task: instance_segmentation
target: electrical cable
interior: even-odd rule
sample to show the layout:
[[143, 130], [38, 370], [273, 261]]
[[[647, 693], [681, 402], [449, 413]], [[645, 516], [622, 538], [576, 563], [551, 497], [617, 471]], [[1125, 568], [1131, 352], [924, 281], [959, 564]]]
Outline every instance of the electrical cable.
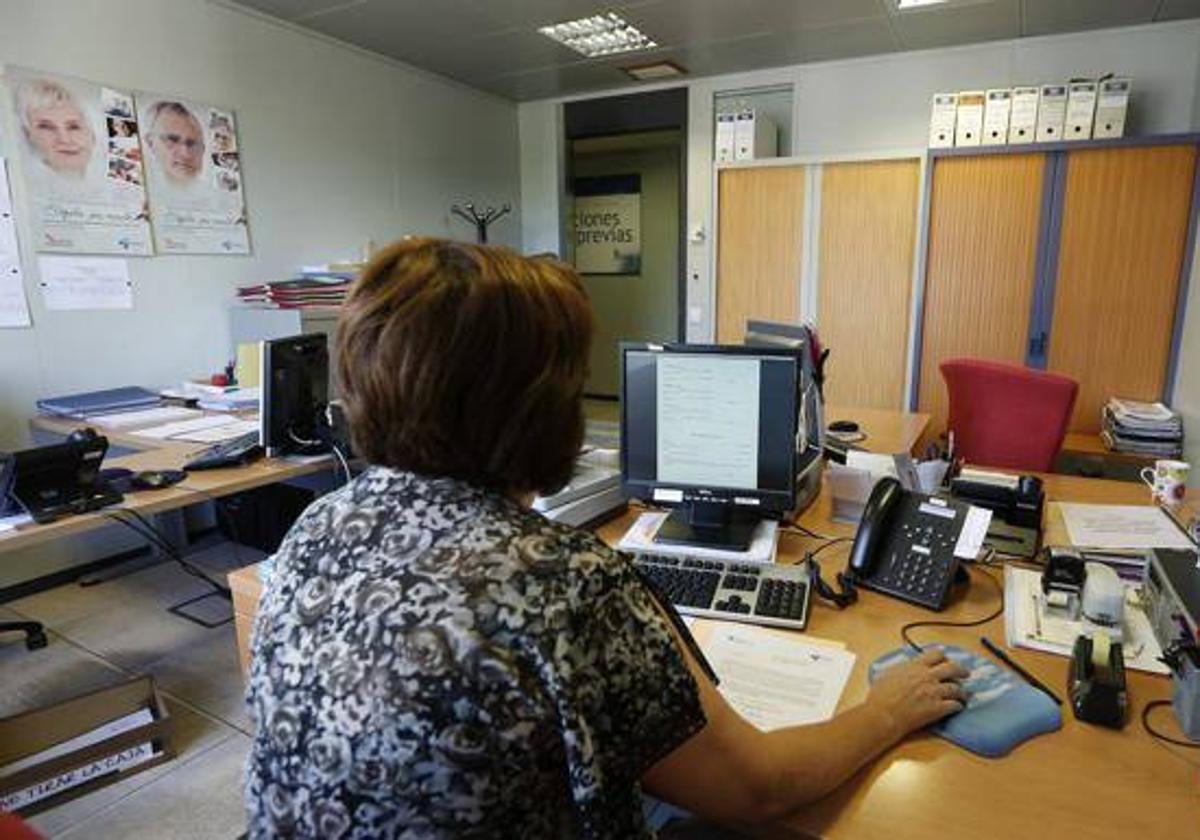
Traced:
[[331, 449], [345, 473], [346, 479], [345, 483], [349, 484], [353, 478], [347, 459], [338, 446], [331, 441], [330, 444]]
[[828, 540], [833, 538], [829, 536], [818, 533], [796, 522], [784, 520], [780, 524], [781, 530], [789, 531], [793, 531], [802, 535], [815, 539]]
[[[911, 622], [901, 627], [900, 634], [904, 643], [919, 653], [924, 649], [910, 638], [909, 631], [924, 627], [951, 627], [964, 628], [980, 626], [989, 622], [1003, 614], [1005, 606], [1004, 590], [1002, 584], [991, 574], [981, 569], [980, 574], [992, 583], [997, 593], [999, 601], [997, 608], [985, 616], [974, 620], [964, 621], [929, 620]], [[969, 574], [971, 567], [964, 565]]]
[[[164, 554], [175, 562], [187, 573], [205, 582], [219, 594], [228, 599], [232, 597], [231, 589], [212, 579], [202, 570], [185, 560], [175, 547], [147, 520], [139, 512], [126, 508], [99, 511], [107, 518], [124, 526], [159, 548]], [[119, 511], [136, 517], [137, 522], [118, 515]]]
[[1141, 721], [1144, 729], [1150, 736], [1162, 742], [1190, 749], [1200, 749], [1200, 742], [1186, 741], [1169, 736], [1154, 728], [1149, 721], [1150, 712], [1155, 708], [1173, 705], [1171, 701], [1165, 700], [1154, 700], [1146, 704], [1141, 713]]

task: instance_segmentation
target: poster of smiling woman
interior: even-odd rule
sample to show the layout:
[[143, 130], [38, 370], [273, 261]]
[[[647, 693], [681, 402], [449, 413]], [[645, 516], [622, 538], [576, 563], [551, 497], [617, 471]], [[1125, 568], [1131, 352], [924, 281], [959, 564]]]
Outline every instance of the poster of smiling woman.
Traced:
[[233, 111], [165, 95], [138, 93], [136, 99], [143, 135], [155, 242], [160, 253], [197, 254], [246, 254], [250, 251], [248, 225], [243, 194], [239, 147]]
[[132, 94], [89, 82], [28, 69], [9, 67], [5, 73], [13, 104], [18, 137], [15, 144], [25, 181], [36, 250], [43, 252], [142, 255], [153, 253], [142, 163], [142, 149]]

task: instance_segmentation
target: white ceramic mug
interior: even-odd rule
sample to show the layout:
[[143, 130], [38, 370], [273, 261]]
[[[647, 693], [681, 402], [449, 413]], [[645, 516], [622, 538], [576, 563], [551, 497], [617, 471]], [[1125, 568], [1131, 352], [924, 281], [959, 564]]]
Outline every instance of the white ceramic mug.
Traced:
[[1190, 466], [1187, 462], [1175, 460], [1157, 460], [1153, 467], [1142, 468], [1139, 476], [1151, 489], [1155, 502], [1167, 505], [1175, 505], [1181, 503], [1184, 499]]

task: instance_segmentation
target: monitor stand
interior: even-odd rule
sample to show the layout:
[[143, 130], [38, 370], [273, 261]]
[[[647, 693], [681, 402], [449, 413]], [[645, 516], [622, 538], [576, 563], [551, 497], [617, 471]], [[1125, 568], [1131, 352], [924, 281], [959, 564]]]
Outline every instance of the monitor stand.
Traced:
[[744, 552], [748, 550], [759, 522], [758, 518], [731, 510], [729, 505], [711, 502], [693, 501], [671, 511], [656, 533], [654, 541], [662, 544], [692, 546], [723, 551]]

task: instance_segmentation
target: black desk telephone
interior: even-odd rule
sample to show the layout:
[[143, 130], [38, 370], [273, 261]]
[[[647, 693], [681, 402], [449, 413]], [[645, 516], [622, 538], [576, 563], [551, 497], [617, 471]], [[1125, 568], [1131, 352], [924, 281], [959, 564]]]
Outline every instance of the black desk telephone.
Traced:
[[876, 484], [868, 501], [850, 555], [846, 574], [856, 585], [871, 589], [935, 610], [943, 609], [958, 569], [955, 548], [965, 521], [968, 505], [903, 489], [898, 481], [890, 477], [882, 479]]

